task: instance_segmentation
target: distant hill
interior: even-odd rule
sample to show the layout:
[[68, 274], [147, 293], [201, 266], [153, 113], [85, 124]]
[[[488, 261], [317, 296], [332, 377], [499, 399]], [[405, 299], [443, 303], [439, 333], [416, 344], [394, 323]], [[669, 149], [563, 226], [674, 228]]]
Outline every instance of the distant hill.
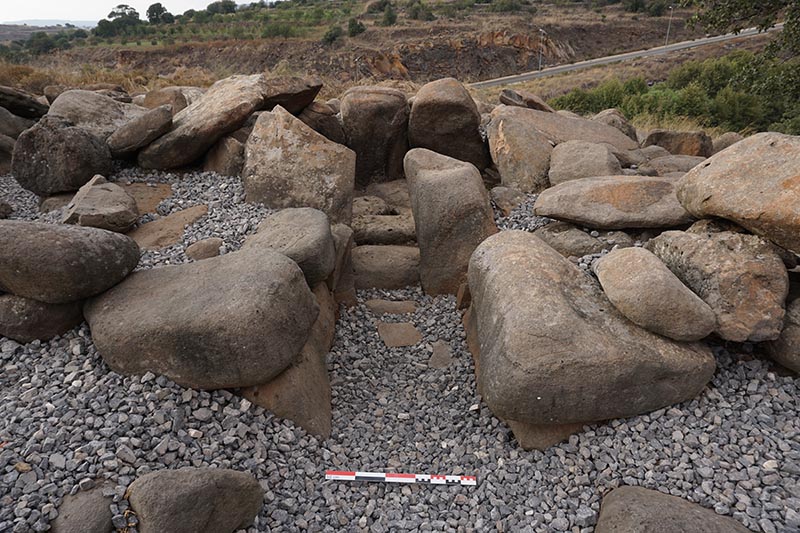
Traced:
[[13, 25], [37, 27], [50, 27], [59, 25], [64, 26], [67, 24], [71, 24], [78, 27], [85, 28], [91, 28], [97, 26], [97, 21], [62, 20], [54, 19], [30, 19], [32, 20], [7, 21], [0, 23], [3, 25]]

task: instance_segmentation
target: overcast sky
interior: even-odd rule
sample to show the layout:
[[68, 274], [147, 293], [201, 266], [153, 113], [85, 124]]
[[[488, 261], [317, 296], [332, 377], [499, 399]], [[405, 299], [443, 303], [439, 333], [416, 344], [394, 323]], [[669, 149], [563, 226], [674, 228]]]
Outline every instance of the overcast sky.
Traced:
[[[4, 22], [21, 20], [42, 19], [77, 20], [96, 21], [106, 17], [113, 7], [121, 3], [129, 4], [138, 11], [141, 17], [145, 18], [147, 7], [159, 0], [133, 0], [129, 1], [121, 0], [81, 0], [77, 1], [65, 0], [0, 0], [0, 21]], [[161, 0], [162, 5], [173, 14], [179, 14], [188, 9], [204, 8], [214, 0]]]

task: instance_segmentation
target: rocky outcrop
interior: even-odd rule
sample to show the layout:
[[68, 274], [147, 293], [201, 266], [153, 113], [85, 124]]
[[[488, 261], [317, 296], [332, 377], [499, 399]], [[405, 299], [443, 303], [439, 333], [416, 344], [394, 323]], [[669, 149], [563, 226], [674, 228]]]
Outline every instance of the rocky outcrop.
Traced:
[[470, 261], [469, 285], [472, 296], [472, 312], [479, 346], [476, 368], [479, 392], [495, 415], [506, 421], [538, 429], [528, 436], [536, 446], [552, 444], [564, 437], [563, 432], [543, 441], [535, 438], [536, 434], [567, 426], [567, 435], [578, 424], [643, 413], [692, 398], [700, 392], [713, 375], [715, 364], [710, 350], [705, 345], [677, 343], [641, 329], [620, 315], [594, 281], [540, 239], [526, 232], [507, 230], [489, 238], [477, 248]]
[[251, 248], [196, 262], [136, 272], [115, 288], [88, 302], [83, 309], [98, 351], [112, 369], [125, 375], [151, 373], [164, 375], [184, 386], [202, 389], [210, 389], [252, 386], [270, 381], [292, 363], [307, 339], [312, 325], [318, 314], [318, 307], [300, 269], [295, 262], [280, 253], [261, 247]]
[[656, 129], [650, 132], [641, 146], [646, 147], [652, 145], [661, 146], [674, 155], [684, 155], [706, 157], [710, 157], [713, 152], [713, 144], [711, 139], [705, 132], [699, 131], [687, 132]]
[[567, 181], [543, 192], [536, 201], [534, 208], [536, 215], [548, 217], [596, 229], [653, 228], [665, 228], [688, 225], [693, 219], [680, 204], [675, 193], [675, 182], [667, 178], [632, 176], [608, 176]]
[[363, 187], [370, 183], [395, 180], [403, 177], [403, 158], [408, 149], [407, 130], [408, 132], [409, 107], [404, 93], [395, 89], [373, 86], [351, 88], [342, 96], [341, 107], [342, 122], [348, 145], [356, 154], [356, 184]]
[[537, 130], [535, 117], [519, 107], [501, 106], [493, 111], [491, 120], [487, 128], [487, 132], [491, 157], [497, 167], [502, 185], [528, 193], [537, 193], [549, 187], [548, 171], [550, 167], [550, 160], [553, 149], [551, 142]]
[[48, 116], [20, 135], [15, 145], [12, 163], [12, 173], [21, 186], [40, 196], [46, 196], [62, 192], [76, 191], [96, 174], [109, 175], [112, 171], [112, 160], [110, 151], [105, 142], [81, 128], [76, 127], [64, 118]]
[[556, 185], [571, 180], [593, 177], [621, 175], [622, 171], [621, 165], [608, 145], [575, 140], [562, 143], [556, 146], [552, 152], [548, 177], [551, 185]]
[[100, 293], [117, 284], [134, 269], [139, 260], [139, 250], [135, 242], [127, 236], [101, 229], [84, 227], [12, 220], [0, 221], [0, 273], [0, 291], [6, 292], [48, 303], [64, 303], [77, 301]]
[[595, 272], [606, 295], [620, 313], [639, 326], [658, 334], [679, 341], [696, 341], [708, 336], [716, 329], [716, 318], [712, 309], [677, 278], [660, 259], [644, 248], [631, 247], [615, 250], [600, 259], [594, 266]]
[[756, 236], [727, 232], [716, 233], [669, 231], [649, 241], [645, 247], [657, 255], [679, 279], [712, 308], [717, 320], [717, 333], [724, 339], [738, 342], [774, 340], [778, 337], [783, 326], [784, 304], [788, 291], [788, 277], [782, 261], [769, 244]]
[[103, 176], [97, 175], [78, 191], [67, 206], [67, 212], [62, 221], [63, 223], [100, 228], [122, 233], [128, 231], [138, 219], [139, 213], [134, 199], [118, 185], [108, 182]]
[[481, 117], [474, 101], [464, 86], [458, 81], [452, 78], [444, 78], [424, 85], [414, 97], [409, 118], [409, 146], [424, 148], [463, 161], [471, 163], [479, 169], [485, 168], [488, 164], [488, 153], [479, 132]]
[[488, 195], [478, 171], [473, 165], [424, 149], [412, 149], [404, 159], [405, 172], [409, 185], [417, 240], [420, 250], [420, 279], [425, 292], [432, 295], [449, 293], [456, 294], [459, 288], [466, 280], [467, 267], [473, 251], [483, 240], [497, 231]]
[[349, 223], [351, 219], [356, 157], [352, 150], [331, 141], [314, 131], [279, 106], [271, 112], [262, 114], [258, 119], [245, 147], [245, 161], [243, 171], [243, 181], [248, 202], [261, 202], [271, 208], [302, 207], [312, 207], [320, 210], [328, 215], [332, 223]]
[[135, 480], [128, 488], [128, 499], [139, 521], [138, 530], [142, 533], [196, 533], [202, 531], [221, 533], [231, 533], [251, 525], [263, 504], [263, 491], [257, 480], [249, 474], [221, 468], [181, 468], [176, 470], [161, 470], [147, 474]]
[[796, 253], [800, 253], [800, 211], [797, 207], [800, 203], [800, 138], [776, 133], [761, 133], [748, 138], [717, 154], [692, 170], [679, 181], [677, 189], [678, 198], [687, 210], [698, 218], [715, 217], [727, 219]]

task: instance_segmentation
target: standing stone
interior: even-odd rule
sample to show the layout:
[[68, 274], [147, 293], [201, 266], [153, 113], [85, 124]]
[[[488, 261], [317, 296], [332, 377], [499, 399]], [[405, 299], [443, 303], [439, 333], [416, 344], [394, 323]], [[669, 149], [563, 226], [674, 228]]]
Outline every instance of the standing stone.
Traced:
[[136, 152], [170, 130], [172, 126], [172, 112], [169, 106], [165, 105], [153, 109], [128, 121], [108, 137], [107, 143], [114, 157], [124, 157]]
[[0, 284], [0, 291], [10, 293], [48, 303], [66, 303], [84, 299], [102, 292], [117, 284], [134, 269], [139, 260], [139, 250], [135, 242], [127, 236], [101, 229], [85, 227], [13, 220], [0, 221]]
[[608, 176], [567, 181], [544, 191], [537, 199], [534, 205], [534, 211], [537, 216], [544, 216], [591, 228], [602, 229], [650, 228], [664, 228], [688, 225], [693, 220], [676, 198], [674, 181], [666, 178], [635, 176]]
[[651, 131], [643, 143], [643, 147], [654, 145], [660, 146], [664, 148], [674, 155], [686, 155], [693, 156], [710, 157], [713, 152], [713, 144], [711, 139], [706, 133], [701, 131], [687, 132], [664, 130], [659, 129]]
[[47, 115], [33, 127], [22, 133], [17, 140], [12, 161], [12, 173], [22, 187], [40, 196], [46, 196], [62, 192], [76, 191], [96, 174], [108, 175], [113, 171], [111, 154], [107, 144], [88, 132], [59, 117]]
[[678, 341], [696, 341], [706, 337], [716, 329], [716, 318], [712, 309], [677, 278], [655, 255], [643, 248], [632, 247], [615, 250], [603, 257], [595, 264], [594, 269], [606, 295], [619, 312], [636, 324], [650, 331]]
[[349, 223], [351, 219], [356, 159], [355, 152], [327, 139], [304, 124], [281, 107], [276, 107], [272, 112], [264, 113], [259, 117], [245, 146], [245, 161], [243, 171], [243, 179], [247, 202], [261, 202], [270, 208], [311, 207], [321, 210], [328, 215], [332, 223]]
[[26, 343], [38, 340], [46, 341], [56, 336], [64, 333], [78, 325], [83, 321], [82, 308], [82, 301], [60, 304], [48, 304], [10, 294], [2, 294], [0, 298], [0, 337], [8, 337], [22, 343]]
[[475, 248], [485, 239], [497, 231], [493, 218], [493, 211], [479, 172], [473, 165], [424, 149], [412, 149], [404, 159], [405, 172], [410, 186], [412, 208], [420, 251], [420, 276], [423, 288], [429, 294], [457, 294], [460, 285], [465, 283], [469, 259]]
[[476, 104], [464, 86], [455, 78], [444, 78], [424, 85], [415, 96], [411, 108], [409, 120], [409, 147], [421, 147], [463, 161], [471, 163], [482, 170], [489, 164], [487, 151], [479, 131], [481, 120]]
[[403, 158], [408, 149], [407, 135], [409, 115], [409, 107], [404, 93], [396, 89], [372, 86], [352, 88], [345, 93], [341, 102], [342, 123], [347, 140], [347, 146], [356, 153], [356, 184], [363, 187], [370, 183], [395, 180], [403, 177]]
[[172, 130], [160, 137], [139, 153], [138, 162], [144, 168], [156, 168], [165, 169], [178, 167], [190, 164], [202, 156], [219, 138], [239, 128], [253, 112], [263, 108], [268, 94], [269, 86], [263, 74], [247, 76], [234, 76], [218, 81], [199, 99], [175, 115]]
[[775, 361], [799, 374], [800, 374], [800, 299], [796, 299], [787, 305], [783, 329], [778, 339], [768, 344], [768, 352]]
[[297, 116], [300, 120], [314, 130], [330, 140], [339, 144], [346, 144], [346, 138], [344, 130], [335, 110], [326, 104], [318, 102], [312, 102]]
[[534, 117], [522, 108], [507, 106], [500, 106], [493, 111], [487, 130], [491, 157], [498, 169], [503, 186], [515, 189], [527, 193], [537, 193], [549, 187], [548, 173], [553, 146], [548, 139], [537, 130]]
[[[476, 369], [479, 392], [495, 415], [504, 420], [532, 426], [546, 432], [559, 426], [580, 424], [640, 414], [692, 398], [700, 392], [713, 375], [715, 364], [710, 348], [701, 344], [677, 343], [646, 331], [621, 316], [592, 279], [540, 239], [524, 231], [503, 231], [489, 238], [478, 247], [470, 260], [469, 283], [479, 347]], [[561, 434], [533, 444], [537, 446], [552, 444], [565, 436]]]
[[712, 308], [717, 318], [717, 333], [724, 339], [739, 342], [750, 341], [757, 342], [777, 339], [783, 326], [784, 304], [788, 291], [788, 275], [781, 259], [767, 242], [756, 236], [723, 231], [715, 233], [693, 233], [678, 231], [668, 231], [649, 241], [645, 246], [663, 261], [680, 280]]
[[210, 149], [205, 158], [203, 166], [203, 171], [214, 172], [222, 176], [240, 176], [244, 162], [244, 144], [231, 136], [226, 136], [222, 138]]
[[201, 389], [212, 389], [244, 387], [267, 383], [293, 362], [308, 338], [311, 326], [318, 315], [318, 307], [301, 271], [295, 262], [280, 253], [259, 246], [246, 249], [201, 261], [138, 271], [115, 288], [87, 302], [84, 311], [99, 353], [113, 370], [126, 375], [140, 375], [149, 372], [166, 376], [184, 386]]
[[68, 90], [58, 96], [51, 106], [48, 114], [59, 116], [71, 122], [76, 126], [93, 134], [102, 140], [106, 140], [116, 131], [127, 123], [145, 114], [147, 110], [134, 105], [119, 102], [109, 97], [93, 91], [81, 90]]
[[0, 106], [6, 109], [15, 115], [26, 118], [33, 119], [37, 119], [43, 116], [48, 112], [49, 106], [41, 102], [33, 95], [24, 91], [5, 86], [0, 86]]
[[135, 480], [128, 488], [128, 498], [132, 508], [139, 520], [138, 530], [142, 533], [196, 533], [200, 532], [229, 533], [245, 528], [251, 524], [263, 506], [263, 490], [256, 479], [250, 474], [219, 468], [182, 468], [175, 470], [161, 470], [147, 474]]
[[68, 224], [74, 224], [99, 228], [122, 233], [128, 231], [137, 220], [139, 215], [135, 200], [117, 184], [109, 183], [103, 176], [97, 175], [78, 191], [67, 206], [67, 212], [62, 222]]
[[562, 143], [556, 146], [552, 152], [548, 177], [552, 186], [571, 180], [591, 177], [620, 175], [622, 171], [621, 165], [608, 145], [575, 140]]
[[678, 198], [688, 211], [699, 218], [716, 217], [727, 219], [796, 253], [800, 253], [800, 137], [784, 135], [777, 133], [760, 133], [744, 140], [717, 154], [692, 170], [679, 181], [677, 189]]
[[680, 498], [642, 487], [624, 486], [613, 490], [603, 498], [600, 514], [594, 533], [752, 533], [748, 529], [732, 518], [719, 515], [711, 509], [707, 509]]

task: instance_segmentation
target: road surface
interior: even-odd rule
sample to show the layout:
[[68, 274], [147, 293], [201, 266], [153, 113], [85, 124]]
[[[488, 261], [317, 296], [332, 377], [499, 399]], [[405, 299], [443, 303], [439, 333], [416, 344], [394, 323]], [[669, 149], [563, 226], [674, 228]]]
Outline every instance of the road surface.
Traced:
[[[680, 42], [664, 46], [583, 61], [576, 63], [556, 66], [536, 71], [469, 84], [474, 88], [485, 88], [518, 83], [534, 79], [616, 62], [645, 57], [664, 55], [678, 51], [722, 42], [739, 38], [752, 36], [762, 33], [753, 27], [736, 34], [728, 34], [697, 39], [689, 41]], [[782, 22], [766, 32], [778, 31], [783, 28]]]

